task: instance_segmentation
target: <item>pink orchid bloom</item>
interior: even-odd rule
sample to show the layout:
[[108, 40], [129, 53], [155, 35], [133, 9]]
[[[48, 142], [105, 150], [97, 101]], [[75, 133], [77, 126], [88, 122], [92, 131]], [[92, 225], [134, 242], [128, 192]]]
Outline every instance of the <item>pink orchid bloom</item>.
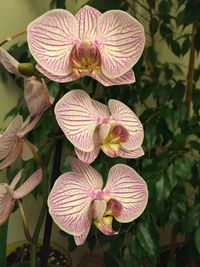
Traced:
[[65, 10], [60, 9], [49, 11], [35, 20], [29, 25], [27, 30], [28, 36], [28, 44], [31, 53], [38, 63], [37, 67], [40, 72], [53, 81], [62, 82], [69, 82], [85, 75], [90, 76], [106, 86], [121, 84], [127, 84], [135, 82], [135, 76], [131, 69], [139, 59], [143, 51], [144, 47], [145, 39], [143, 26], [139, 22], [126, 12], [119, 10], [112, 10], [108, 11], [103, 14], [97, 10], [89, 6], [83, 6], [75, 16]]
[[107, 235], [113, 235], [119, 233], [113, 229], [111, 225], [114, 217], [118, 222], [125, 223], [131, 222], [141, 215], [146, 206], [148, 198], [148, 192], [146, 182], [130, 167], [123, 164], [118, 164], [112, 167], [109, 172], [107, 182], [103, 190], [103, 178], [93, 167], [73, 157], [71, 159], [71, 165], [72, 171], [63, 174], [57, 179], [49, 195], [48, 201], [49, 211], [55, 223], [64, 231], [74, 236], [76, 244], [79, 245], [83, 244], [87, 237], [92, 223], [93, 222], [100, 231]]
[[38, 116], [43, 113], [46, 109], [50, 107], [51, 104], [47, 86], [46, 85], [43, 80], [39, 81], [36, 77], [33, 76], [29, 77], [22, 75], [18, 69], [19, 65], [19, 62], [14, 59], [9, 53], [0, 47], [0, 63], [5, 67], [7, 71], [11, 73], [19, 76], [24, 78], [24, 95], [29, 111], [32, 116]]
[[6, 130], [1, 134], [0, 135], [0, 170], [9, 166], [21, 155], [23, 160], [28, 160], [33, 157], [33, 155], [30, 148], [24, 140], [24, 136], [34, 128], [40, 117], [35, 117], [35, 119], [31, 121], [29, 116], [23, 123], [23, 119], [22, 116], [18, 115], [10, 124]]
[[39, 169], [31, 175], [24, 183], [15, 190], [16, 186], [19, 181], [21, 177], [21, 171], [16, 175], [10, 185], [6, 183], [0, 183], [0, 225], [4, 223], [9, 217], [13, 209], [15, 201], [22, 198], [30, 192], [41, 182], [42, 178], [42, 169]]
[[94, 161], [101, 148], [108, 157], [138, 158], [144, 154], [143, 150], [141, 146], [144, 136], [143, 127], [138, 118], [131, 109], [121, 102], [113, 99], [109, 101], [107, 106], [97, 101], [91, 99], [87, 93], [81, 90], [72, 90], [63, 96], [58, 102], [55, 107], [55, 113], [57, 121], [66, 136], [75, 147], [75, 151], [80, 160], [89, 164]]

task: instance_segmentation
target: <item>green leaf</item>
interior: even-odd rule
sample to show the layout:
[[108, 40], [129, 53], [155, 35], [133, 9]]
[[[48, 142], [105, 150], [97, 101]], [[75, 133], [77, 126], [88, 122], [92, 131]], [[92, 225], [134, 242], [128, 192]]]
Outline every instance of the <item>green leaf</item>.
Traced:
[[183, 42], [181, 50], [181, 52], [183, 56], [189, 51], [190, 45], [190, 40], [188, 36]]
[[121, 265], [117, 258], [115, 256], [108, 252], [104, 252], [104, 267], [121, 267]]
[[185, 94], [185, 86], [181, 80], [180, 80], [178, 81], [177, 81], [173, 89], [172, 97], [174, 102], [178, 104], [180, 104], [180, 101], [181, 103]]
[[158, 7], [160, 14], [165, 15], [169, 14], [170, 12], [171, 7], [171, 3], [169, 2], [172, 2], [168, 0], [165, 0], [161, 1]]
[[196, 249], [197, 249], [200, 255], [200, 226], [196, 229], [195, 233], [195, 237], [194, 237]]
[[167, 107], [165, 107], [161, 109], [161, 114], [166, 122], [167, 125], [169, 129], [172, 133], [175, 133], [178, 127], [179, 122], [179, 118], [177, 113], [177, 111], [175, 111]]
[[157, 30], [158, 30], [159, 22], [157, 18], [158, 17], [152, 17], [150, 21], [150, 26], [149, 24], [151, 34], [153, 35], [156, 34]]
[[154, 147], [156, 140], [157, 137], [156, 132], [156, 125], [154, 123], [148, 122], [150, 123], [145, 124], [145, 132], [144, 130], [145, 135], [145, 139], [144, 143], [148, 150], [150, 150]]
[[173, 40], [171, 42], [171, 48], [173, 53], [178, 57], [181, 55], [181, 49], [180, 45], [177, 41]]
[[195, 36], [195, 42], [194, 40], [195, 44], [195, 48], [197, 52], [197, 54], [200, 50], [200, 28], [199, 28], [196, 33]]
[[156, 64], [157, 60], [157, 54], [153, 47], [149, 47], [148, 46], [147, 51], [149, 62], [152, 63], [150, 64], [154, 66]]
[[189, 143], [192, 148], [198, 150], [196, 151], [200, 151], [200, 143], [197, 141], [190, 141]]
[[58, 8], [65, 9], [66, 9], [66, 3], [65, 5], [66, 0], [52, 0], [50, 4], [50, 9]]

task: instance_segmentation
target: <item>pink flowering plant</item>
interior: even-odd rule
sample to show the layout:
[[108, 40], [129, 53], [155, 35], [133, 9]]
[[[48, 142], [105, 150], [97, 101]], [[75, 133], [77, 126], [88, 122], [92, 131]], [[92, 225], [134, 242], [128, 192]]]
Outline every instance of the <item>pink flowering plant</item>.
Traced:
[[[46, 220], [40, 262], [41, 266], [47, 266], [52, 221], [56, 224], [68, 238], [70, 245], [84, 245], [94, 249], [95, 245], [106, 252], [108, 242], [112, 251], [113, 240], [121, 240], [122, 246], [120, 261], [124, 257], [127, 244], [135, 233], [137, 225], [145, 225], [145, 221], [142, 217], [148, 202], [148, 188], [141, 171], [140, 161], [145, 153], [143, 146], [144, 136], [144, 130], [143, 125], [131, 103], [131, 99], [126, 100], [126, 94], [134, 98], [133, 84], [137, 81], [137, 76], [132, 68], [136, 68], [136, 64], [142, 56], [145, 43], [144, 28], [138, 20], [126, 12], [119, 10], [110, 10], [103, 13], [93, 7], [85, 5], [73, 16], [68, 10], [56, 9], [47, 12], [30, 23], [27, 28], [27, 37], [28, 51], [20, 59], [0, 46], [0, 63], [2, 68], [13, 76], [22, 89], [19, 105], [8, 113], [7, 117], [13, 117], [7, 128], [2, 127], [0, 135], [0, 169], [2, 174], [7, 171], [9, 175], [0, 181], [0, 225], [4, 226], [18, 207], [22, 217], [25, 236], [32, 247], [30, 262], [31, 267], [37, 266], [36, 247], [42, 225]], [[26, 197], [36, 186], [38, 195], [42, 195], [42, 207], [33, 233], [30, 232], [23, 206]], [[150, 220], [148, 211], [145, 219]], [[95, 244], [90, 246], [93, 239]], [[117, 265], [119, 260], [115, 259]]]

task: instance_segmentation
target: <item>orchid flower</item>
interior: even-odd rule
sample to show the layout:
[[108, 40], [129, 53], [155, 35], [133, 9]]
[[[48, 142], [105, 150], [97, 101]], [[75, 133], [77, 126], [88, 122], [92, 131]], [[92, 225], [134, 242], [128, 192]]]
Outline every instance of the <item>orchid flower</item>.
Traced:
[[42, 178], [42, 169], [39, 169], [31, 175], [24, 183], [15, 190], [16, 186], [19, 181], [21, 177], [21, 171], [16, 175], [10, 185], [6, 183], [0, 183], [0, 225], [4, 223], [9, 217], [13, 209], [15, 201], [22, 198], [30, 192], [41, 182]]
[[31, 122], [29, 116], [23, 123], [23, 119], [22, 116], [18, 115], [10, 124], [6, 130], [4, 132], [0, 134], [0, 170], [9, 166], [21, 155], [23, 160], [29, 160], [33, 155], [30, 146], [34, 147], [30, 142], [28, 146], [24, 136], [34, 128], [40, 117], [35, 117]]
[[19, 70], [20, 63], [13, 58], [9, 53], [0, 47], [0, 63], [5, 67], [7, 71], [11, 73], [19, 76], [24, 78], [24, 95], [29, 111], [32, 116], [38, 116], [46, 110], [51, 105], [47, 87], [43, 79], [40, 81], [35, 77], [34, 76], [28, 77], [22, 74]]
[[107, 182], [103, 190], [103, 180], [100, 174], [91, 166], [73, 157], [71, 159], [71, 165], [72, 171], [63, 174], [57, 179], [49, 195], [48, 200], [49, 211], [55, 223], [64, 231], [74, 236], [76, 244], [79, 245], [83, 244], [90, 230], [91, 224], [94, 223], [99, 230], [106, 235], [114, 235], [119, 233], [112, 228], [113, 218], [119, 222], [126, 223], [133, 221], [142, 214], [146, 206], [148, 198], [148, 191], [145, 181], [129, 166], [122, 164], [118, 164], [112, 167], [109, 172]]
[[109, 100], [108, 106], [105, 105], [95, 100], [92, 100], [87, 93], [81, 90], [72, 90], [63, 96], [57, 103], [55, 107], [55, 113], [57, 121], [66, 136], [75, 147], [75, 151], [78, 157], [84, 162], [89, 163], [93, 162], [101, 148], [108, 157], [138, 158], [144, 154], [143, 150], [141, 146], [144, 136], [142, 124], [130, 108], [118, 100]]
[[86, 75], [94, 78], [104, 85], [107, 86], [119, 84], [127, 84], [135, 82], [135, 76], [131, 69], [139, 59], [143, 51], [144, 47], [145, 39], [143, 26], [134, 18], [126, 12], [119, 10], [112, 10], [108, 11], [103, 14], [97, 10], [89, 6], [85, 6], [74, 16], [68, 11], [59, 9], [46, 12], [46, 13], [30, 23], [27, 29], [28, 44], [31, 53], [38, 63], [37, 68], [42, 73], [51, 80], [63, 83], [71, 81]]

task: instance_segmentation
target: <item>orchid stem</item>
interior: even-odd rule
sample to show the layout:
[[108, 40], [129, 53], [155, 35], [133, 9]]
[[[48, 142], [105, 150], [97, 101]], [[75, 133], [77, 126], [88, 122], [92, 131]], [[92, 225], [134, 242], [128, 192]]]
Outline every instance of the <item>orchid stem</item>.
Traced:
[[20, 200], [17, 200], [17, 201], [20, 211], [22, 219], [24, 231], [25, 236], [27, 240], [28, 241], [32, 243], [32, 239], [29, 231], [27, 222], [26, 218], [22, 204]]
[[0, 47], [8, 42], [9, 42], [20, 36], [25, 34], [27, 31], [24, 31], [20, 32], [12, 36], [7, 38], [3, 41], [0, 43]]

